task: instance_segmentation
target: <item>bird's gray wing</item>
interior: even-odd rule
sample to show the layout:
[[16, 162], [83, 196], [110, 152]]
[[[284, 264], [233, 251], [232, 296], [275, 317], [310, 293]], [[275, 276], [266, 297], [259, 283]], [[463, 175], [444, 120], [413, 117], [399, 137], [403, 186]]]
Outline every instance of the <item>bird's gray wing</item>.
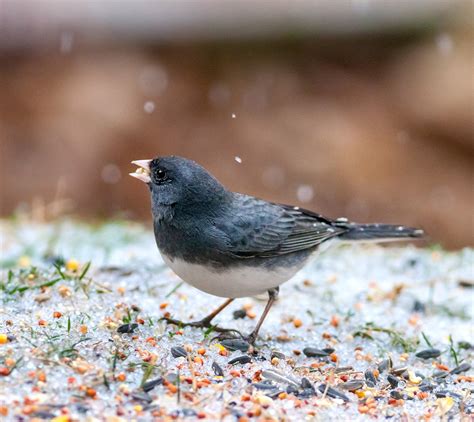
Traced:
[[324, 241], [345, 232], [344, 228], [333, 225], [331, 221], [310, 211], [290, 206], [271, 203], [248, 196], [238, 194], [234, 200], [232, 218], [220, 221], [217, 228], [226, 236], [228, 253], [236, 257], [246, 258], [259, 257], [271, 257], [295, 252], [315, 247]]

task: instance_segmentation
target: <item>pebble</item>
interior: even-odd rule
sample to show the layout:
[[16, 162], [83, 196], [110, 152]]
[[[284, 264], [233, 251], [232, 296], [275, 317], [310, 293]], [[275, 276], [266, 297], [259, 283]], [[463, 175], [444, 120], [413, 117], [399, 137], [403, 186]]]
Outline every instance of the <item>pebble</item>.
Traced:
[[118, 327], [117, 330], [118, 333], [133, 333], [134, 331], [138, 326], [138, 324], [136, 323], [132, 323], [128, 324], [124, 324]]
[[179, 346], [175, 347], [172, 347], [171, 349], [171, 353], [174, 358], [185, 357], [187, 357], [187, 353], [185, 349], [183, 347]]
[[415, 356], [419, 358], [424, 359], [436, 358], [440, 356], [441, 355], [441, 351], [439, 349], [431, 348], [430, 349], [426, 349], [421, 351], [417, 353], [416, 354]]
[[251, 360], [250, 356], [244, 355], [240, 356], [239, 356], [228, 361], [228, 364], [232, 365], [237, 363], [242, 364], [250, 363], [251, 361]]
[[250, 345], [247, 341], [240, 339], [226, 339], [221, 341], [221, 345], [225, 347], [227, 349], [231, 351], [234, 351], [238, 350], [243, 352], [247, 352], [250, 346]]
[[348, 397], [344, 394], [340, 392], [332, 387], [325, 384], [321, 384], [318, 388], [319, 391], [324, 394], [326, 391], [326, 395], [332, 398], [338, 399], [342, 399], [342, 400], [347, 402], [350, 401]]

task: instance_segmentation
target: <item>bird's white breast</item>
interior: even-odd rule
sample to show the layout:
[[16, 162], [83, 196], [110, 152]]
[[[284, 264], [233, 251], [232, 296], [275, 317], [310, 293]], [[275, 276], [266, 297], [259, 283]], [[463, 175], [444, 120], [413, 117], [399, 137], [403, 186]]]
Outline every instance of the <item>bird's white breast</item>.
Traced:
[[192, 264], [176, 258], [172, 259], [162, 254], [165, 263], [182, 279], [194, 287], [207, 293], [217, 296], [228, 298], [235, 298], [252, 296], [260, 294], [265, 292], [272, 288], [276, 287], [290, 279], [302, 267], [282, 267], [275, 270], [270, 270], [262, 267], [244, 266], [244, 265], [222, 270], [218, 270], [199, 264]]

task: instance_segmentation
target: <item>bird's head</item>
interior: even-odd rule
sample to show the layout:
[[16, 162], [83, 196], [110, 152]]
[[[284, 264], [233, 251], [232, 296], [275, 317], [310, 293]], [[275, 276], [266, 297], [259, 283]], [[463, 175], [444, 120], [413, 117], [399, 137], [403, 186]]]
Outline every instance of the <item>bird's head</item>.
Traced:
[[173, 205], [179, 207], [184, 207], [221, 201], [227, 193], [226, 189], [209, 173], [202, 167], [194, 161], [184, 158], [176, 156], [168, 156], [166, 157], [159, 157], [149, 160], [138, 160], [131, 162], [139, 167], [134, 173], [130, 173], [130, 175], [144, 182], [148, 185], [151, 192], [152, 200], [152, 207], [156, 206], [160, 207]]

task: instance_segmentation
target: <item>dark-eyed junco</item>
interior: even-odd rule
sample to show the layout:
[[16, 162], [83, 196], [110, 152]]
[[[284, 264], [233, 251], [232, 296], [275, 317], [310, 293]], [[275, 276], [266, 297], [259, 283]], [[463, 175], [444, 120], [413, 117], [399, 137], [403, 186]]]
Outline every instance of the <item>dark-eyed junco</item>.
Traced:
[[345, 241], [381, 241], [418, 238], [423, 235], [423, 230], [397, 225], [373, 224], [355, 224], [344, 218], [333, 220], [302, 208], [268, 202], [254, 197], [229, 191], [201, 166], [191, 160], [176, 156], [171, 156], [145, 160], [132, 161], [140, 168], [130, 175], [144, 181], [150, 189], [156, 243], [164, 260], [174, 272], [186, 282], [205, 292], [228, 299], [225, 303], [201, 321], [182, 325], [209, 327], [213, 318], [236, 298], [256, 295], [268, 291], [269, 299], [264, 311], [254, 330], [247, 338], [250, 343], [254, 342], [265, 317], [276, 298], [280, 286], [298, 272], [316, 253], [323, 243], [327, 245]]

